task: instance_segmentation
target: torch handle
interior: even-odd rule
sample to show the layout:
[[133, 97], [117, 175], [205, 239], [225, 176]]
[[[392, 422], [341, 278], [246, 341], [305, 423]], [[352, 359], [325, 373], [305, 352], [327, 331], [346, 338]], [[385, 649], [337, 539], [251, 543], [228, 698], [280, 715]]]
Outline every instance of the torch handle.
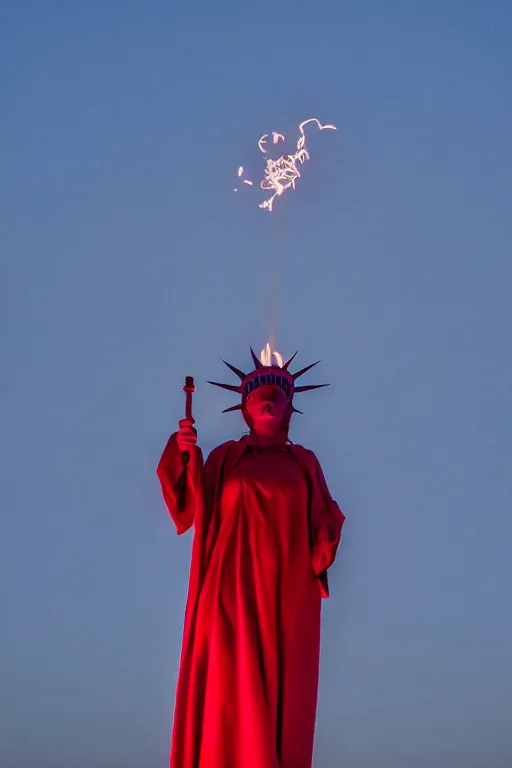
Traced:
[[192, 415], [192, 395], [195, 390], [194, 380], [192, 376], [187, 376], [185, 380], [185, 385], [183, 388], [186, 394], [185, 415], [186, 419], [187, 419], [194, 423], [195, 421]]

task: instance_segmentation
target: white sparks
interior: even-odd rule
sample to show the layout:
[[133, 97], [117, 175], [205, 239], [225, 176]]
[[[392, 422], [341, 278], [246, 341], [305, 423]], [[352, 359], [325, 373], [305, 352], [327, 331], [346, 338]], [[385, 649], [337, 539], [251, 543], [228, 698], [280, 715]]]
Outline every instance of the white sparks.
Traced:
[[266, 153], [267, 151], [264, 147], [268, 134], [264, 134], [259, 140], [258, 142], [258, 146], [260, 150], [262, 153]]
[[[282, 195], [284, 191], [290, 188], [295, 189], [295, 184], [300, 175], [298, 166], [311, 158], [306, 147], [306, 137], [304, 129], [307, 124], [314, 122], [322, 132], [326, 129], [337, 130], [335, 125], [322, 125], [317, 118], [311, 118], [301, 123], [298, 128], [300, 135], [296, 145], [296, 152], [292, 154], [284, 154], [275, 160], [269, 157], [265, 159], [264, 177], [260, 184], [261, 190], [272, 190], [273, 194], [258, 206], [263, 209], [271, 212], [275, 198]], [[268, 154], [268, 150], [265, 148], [269, 134], [265, 134], [258, 140], [258, 147], [263, 154]], [[272, 132], [272, 140], [274, 145], [285, 139], [284, 135], [277, 132]], [[238, 172], [239, 177], [244, 173], [241, 165]], [[247, 184], [252, 185], [251, 181], [243, 181]]]

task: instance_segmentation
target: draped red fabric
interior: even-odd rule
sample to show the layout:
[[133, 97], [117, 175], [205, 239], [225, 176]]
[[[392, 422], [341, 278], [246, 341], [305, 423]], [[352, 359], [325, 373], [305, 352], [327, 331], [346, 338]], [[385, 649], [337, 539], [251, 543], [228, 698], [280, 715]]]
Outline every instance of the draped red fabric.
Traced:
[[173, 435], [165, 448], [157, 470], [166, 504], [180, 534], [195, 526], [180, 669], [177, 688], [171, 750], [171, 768], [311, 768], [318, 688], [321, 596], [328, 597], [327, 570], [334, 560], [345, 516], [331, 497], [315, 454], [297, 445], [257, 447], [243, 440], [226, 443], [213, 450], [204, 466], [200, 448], [193, 450], [186, 464]]

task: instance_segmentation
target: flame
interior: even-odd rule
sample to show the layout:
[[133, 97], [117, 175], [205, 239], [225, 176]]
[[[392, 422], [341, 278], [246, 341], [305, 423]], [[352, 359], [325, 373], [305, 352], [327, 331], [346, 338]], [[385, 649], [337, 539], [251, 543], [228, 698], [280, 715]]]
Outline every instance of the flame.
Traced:
[[260, 360], [264, 366], [272, 366], [272, 358], [274, 357], [277, 363], [278, 367], [282, 368], [284, 364], [284, 360], [282, 355], [278, 352], [276, 350], [272, 350], [271, 346], [269, 342], [267, 342], [265, 347], [261, 350]]
[[[304, 130], [305, 126], [312, 122], [316, 123], [320, 131], [327, 129], [336, 130], [336, 126], [329, 124], [323, 126], [317, 118], [311, 118], [302, 122], [298, 127], [300, 135], [296, 145], [296, 150], [294, 154], [281, 155], [276, 161], [269, 157], [265, 159], [264, 177], [260, 184], [262, 190], [273, 190], [273, 194], [259, 205], [260, 208], [272, 211], [275, 198], [282, 195], [284, 191], [290, 188], [295, 189], [295, 184], [300, 175], [298, 166], [311, 158], [306, 147], [306, 138]], [[263, 155], [269, 152], [265, 147], [269, 134], [263, 134], [258, 141], [258, 146]], [[274, 144], [284, 141], [284, 135], [272, 131], [272, 140]], [[237, 173], [240, 177], [243, 172], [242, 165]], [[252, 186], [252, 182], [245, 181]]]

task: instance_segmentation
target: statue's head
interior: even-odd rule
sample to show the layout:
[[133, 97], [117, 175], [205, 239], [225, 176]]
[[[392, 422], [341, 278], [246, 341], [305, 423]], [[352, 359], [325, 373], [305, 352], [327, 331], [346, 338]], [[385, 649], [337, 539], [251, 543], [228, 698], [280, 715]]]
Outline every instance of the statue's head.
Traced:
[[239, 393], [242, 397], [242, 402], [223, 411], [241, 410], [245, 420], [251, 430], [261, 436], [274, 437], [281, 432], [287, 437], [292, 412], [302, 413], [293, 406], [293, 394], [322, 387], [327, 385], [315, 385], [295, 386], [296, 379], [316, 365], [318, 361], [293, 374], [287, 369], [297, 353], [280, 366], [266, 365], [259, 359], [251, 348], [251, 354], [256, 368], [247, 374], [223, 360], [224, 363], [240, 378], [240, 385], [232, 385], [215, 382], [208, 382], [214, 385]]
[[275, 438], [281, 433], [284, 439], [287, 439], [289, 425], [293, 407], [290, 400], [279, 386], [272, 384], [266, 384], [250, 392], [246, 399], [242, 414], [250, 430], [260, 436], [268, 439]]

